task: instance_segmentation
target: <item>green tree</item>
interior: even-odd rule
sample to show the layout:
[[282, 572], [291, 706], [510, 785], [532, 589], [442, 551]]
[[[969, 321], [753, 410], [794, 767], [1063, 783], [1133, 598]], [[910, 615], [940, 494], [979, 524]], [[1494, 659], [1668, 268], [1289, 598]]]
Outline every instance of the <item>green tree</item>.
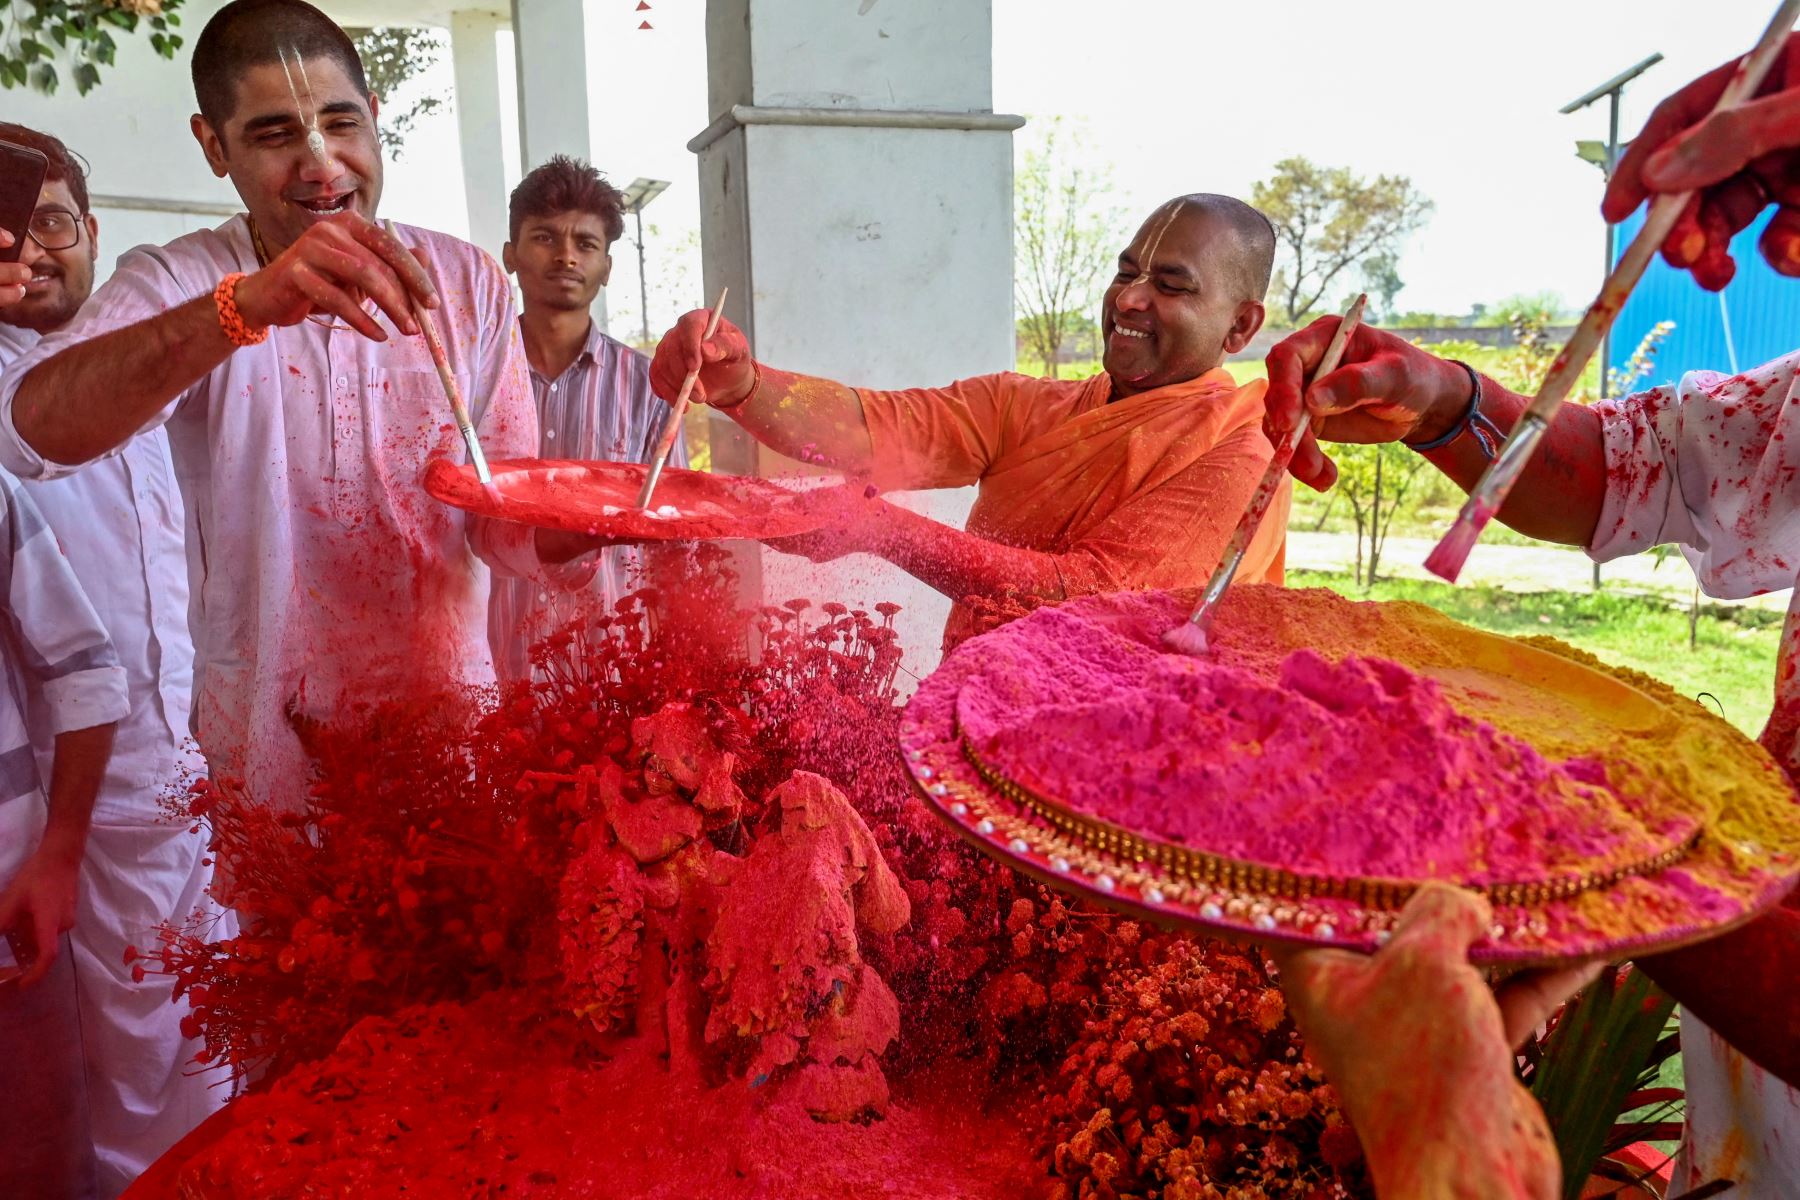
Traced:
[[1057, 376], [1059, 351], [1097, 303], [1097, 281], [1122, 244], [1118, 208], [1106, 202], [1112, 191], [1111, 168], [1087, 162], [1092, 154], [1079, 130], [1066, 130], [1061, 117], [1049, 120], [1038, 143], [1026, 149], [1015, 177], [1015, 302], [1018, 324], [1027, 347], [1053, 378]]
[[1380, 561], [1392, 522], [1416, 482], [1426, 461], [1423, 457], [1396, 445], [1347, 445], [1332, 447], [1339, 473], [1335, 489], [1350, 507], [1356, 535], [1355, 582], [1367, 588], [1377, 581]]
[[403, 87], [432, 67], [448, 47], [444, 35], [440, 30], [409, 26], [347, 29], [362, 61], [369, 88], [383, 104], [378, 130], [384, 150], [396, 158], [401, 156], [404, 140], [419, 119], [443, 108], [444, 98], [432, 94], [412, 95], [403, 106], [399, 97]]
[[58, 62], [67, 68], [79, 94], [85, 95], [100, 83], [100, 67], [114, 67], [118, 45], [114, 34], [132, 35], [145, 25], [153, 50], [163, 59], [172, 59], [184, 40], [175, 30], [181, 22], [177, 11], [183, 0], [0, 0], [0, 88], [29, 87], [49, 95], [56, 92], [61, 82]]
[[1392, 251], [1385, 251], [1366, 258], [1362, 265], [1364, 288], [1370, 296], [1376, 300], [1378, 312], [1384, 315], [1393, 313], [1396, 298], [1405, 285], [1398, 272], [1398, 255]]
[[1253, 185], [1252, 202], [1274, 224], [1284, 261], [1275, 289], [1278, 311], [1289, 324], [1297, 324], [1311, 312], [1340, 276], [1355, 266], [1382, 256], [1395, 256], [1405, 238], [1425, 222], [1433, 206], [1405, 176], [1382, 176], [1367, 180], [1342, 167], [1321, 167], [1302, 157], [1292, 157], [1277, 163], [1270, 180]]

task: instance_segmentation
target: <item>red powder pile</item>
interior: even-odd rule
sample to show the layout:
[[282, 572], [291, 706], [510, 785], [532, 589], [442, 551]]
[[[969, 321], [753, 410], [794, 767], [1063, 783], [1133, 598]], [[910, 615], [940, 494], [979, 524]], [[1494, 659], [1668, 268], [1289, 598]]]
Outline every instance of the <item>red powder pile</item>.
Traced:
[[1694, 829], [1693, 819], [1664, 817], [1648, 829], [1635, 799], [1609, 784], [1607, 768], [1591, 757], [1549, 762], [1530, 746], [1454, 709], [1436, 683], [1381, 657], [1350, 657], [1334, 664], [1308, 649], [1293, 652], [1274, 669], [1162, 652], [1153, 630], [1123, 630], [1060, 609], [1043, 611], [970, 649], [980, 657], [957, 697], [959, 726], [985, 760], [1015, 781], [1075, 809], [1157, 837], [1239, 859], [1336, 876], [1441, 877], [1479, 883], [1537, 878], [1548, 872], [1622, 865], [1680, 841]]
[[[256, 1082], [142, 1180], [132, 1200], [361, 1195], [588, 1197], [1011, 1197], [1090, 1194], [1110, 1170], [1107, 1127], [1132, 1138], [1135, 1176], [1183, 1182], [1170, 1196], [1253, 1188], [1270, 1197], [1363, 1195], [1360, 1160], [1330, 1092], [1298, 1055], [1294, 1033], [1259, 961], [1207, 942], [1158, 933], [1053, 895], [968, 850], [912, 798], [897, 753], [895, 612], [802, 602], [736, 614], [719, 552], [703, 547], [602, 620], [583, 620], [536, 651], [545, 682], [458, 709], [390, 707], [314, 731], [315, 776], [286, 818], [231, 793], [199, 792], [188, 807], [211, 827], [236, 900], [258, 919], [229, 943], [172, 930], [147, 962], [191, 997], [208, 1062]], [[1146, 1028], [1114, 1019], [1124, 993], [1142, 982], [1144, 998], [1204, 997], [1210, 1021], [1169, 1026], [1182, 1054], [1144, 1053]]]

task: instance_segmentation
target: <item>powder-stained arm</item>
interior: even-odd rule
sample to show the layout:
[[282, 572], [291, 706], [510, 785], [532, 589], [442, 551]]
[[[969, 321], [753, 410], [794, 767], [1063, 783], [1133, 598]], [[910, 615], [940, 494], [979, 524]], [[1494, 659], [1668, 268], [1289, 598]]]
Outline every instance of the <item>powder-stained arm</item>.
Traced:
[[[28, 986], [44, 975], [56, 953], [57, 938], [74, 923], [78, 877], [94, 805], [111, 750], [115, 724], [129, 709], [125, 674], [113, 645], [39, 510], [18, 483], [0, 474], [0, 622], [6, 629], [7, 655], [38, 684], [28, 703], [42, 705], [43, 724], [55, 735], [55, 752], [47, 798], [47, 819], [39, 845], [0, 892], [0, 930], [28, 924], [38, 949], [38, 960], [23, 979]], [[29, 780], [10, 779], [5, 803], [32, 804], [20, 782], [36, 782], [28, 745], [0, 747], [15, 758], [23, 753]]]
[[866, 474], [872, 465], [872, 448], [860, 401], [853, 389], [831, 381], [777, 371], [754, 363], [744, 334], [732, 323], [723, 319], [711, 339], [703, 338], [711, 314], [703, 309], [686, 313], [658, 344], [649, 372], [655, 394], [673, 404], [689, 371], [700, 371], [690, 399], [726, 411], [759, 441], [790, 457], [819, 462], [853, 474]]
[[[944, 387], [887, 392], [860, 391], [831, 380], [787, 372], [752, 361], [743, 333], [724, 320], [710, 340], [700, 341], [709, 313], [698, 311], [686, 314], [658, 345], [651, 367], [651, 383], [658, 396], [673, 401], [689, 369], [701, 367], [693, 398], [727, 413], [760, 442], [794, 459], [873, 479], [886, 489], [910, 489], [961, 486], [975, 482], [1002, 451], [1009, 425], [1005, 376], [981, 376]], [[879, 401], [880, 411], [871, 415], [866, 404]], [[877, 424], [888, 433], [885, 441], [877, 436]]]
[[1388, 945], [1372, 956], [1328, 949], [1296, 951], [1272, 945], [1293, 1019], [1357, 1129], [1376, 1191], [1384, 1200], [1420, 1200], [1449, 1196], [1486, 1200], [1550, 1200], [1560, 1194], [1560, 1161], [1543, 1111], [1516, 1078], [1513, 1048], [1566, 997], [1594, 975], [1579, 968], [1534, 980], [1535, 987], [1496, 997], [1466, 957], [1493, 917], [1485, 900], [1442, 883], [1428, 883], [1407, 903]]
[[[110, 305], [148, 315], [127, 325], [113, 320], [96, 336], [64, 345], [46, 360], [25, 364], [15, 386], [9, 372], [9, 423], [43, 475], [105, 455], [153, 422], [175, 400], [237, 350], [221, 329], [217, 306], [209, 293], [169, 308], [148, 261], [137, 264], [143, 279], [110, 280], [89, 303], [103, 320], [111, 315]], [[407, 298], [408, 291], [435, 308], [437, 294], [419, 264], [391, 235], [361, 218], [348, 214], [313, 226], [266, 267], [239, 281], [234, 300], [246, 325], [253, 330], [296, 324], [315, 310], [334, 314], [378, 342], [388, 336], [362, 308], [358, 295], [368, 295], [408, 334], [416, 332]]]
[[[830, 507], [830, 519], [820, 532], [771, 542], [773, 548], [826, 561], [854, 552], [871, 553], [890, 561], [951, 598], [1024, 596], [1045, 600], [1129, 588], [1200, 586], [1209, 577], [1268, 462], [1269, 447], [1257, 429], [1247, 425], [1186, 469], [1110, 511], [1063, 551], [1045, 552], [1014, 547], [943, 525], [885, 501], [871, 500], [862, 488], [849, 486], [820, 494], [814, 502]], [[1250, 579], [1273, 563], [1281, 541], [1286, 502], [1285, 492], [1252, 544], [1241, 578]]]
[[[1352, 335], [1341, 366], [1308, 388], [1304, 383], [1322, 356], [1340, 318], [1328, 316], [1282, 341], [1268, 355], [1267, 429], [1273, 442], [1306, 416], [1323, 416], [1320, 439], [1345, 443], [1430, 442], [1449, 430], [1467, 412], [1472, 392], [1469, 376], [1458, 364], [1437, 357], [1389, 333], [1363, 325]], [[1502, 522], [1529, 536], [1581, 547], [1589, 544], [1599, 521], [1607, 484], [1606, 458], [1599, 417], [1582, 406], [1565, 405], [1498, 516]], [[1466, 491], [1473, 488], [1488, 464], [1473, 437], [1464, 436], [1425, 457]], [[1292, 460], [1294, 477], [1322, 491], [1336, 479], [1335, 467], [1310, 433]], [[1482, 411], [1505, 434], [1528, 406], [1528, 400], [1484, 379]]]
[[860, 485], [849, 485], [816, 494], [814, 502], [829, 507], [832, 515], [826, 525], [815, 532], [767, 541], [771, 548], [825, 563], [851, 553], [870, 553], [889, 561], [951, 599], [1025, 597], [1054, 601], [1065, 597], [1058, 555], [1013, 547], [954, 528], [882, 500], [868, 497]]
[[1010, 546], [959, 530], [890, 503], [880, 502], [866, 549], [890, 562], [957, 602], [972, 597], [999, 599], [1009, 596], [1054, 600], [1066, 597], [1060, 560], [1063, 556]]

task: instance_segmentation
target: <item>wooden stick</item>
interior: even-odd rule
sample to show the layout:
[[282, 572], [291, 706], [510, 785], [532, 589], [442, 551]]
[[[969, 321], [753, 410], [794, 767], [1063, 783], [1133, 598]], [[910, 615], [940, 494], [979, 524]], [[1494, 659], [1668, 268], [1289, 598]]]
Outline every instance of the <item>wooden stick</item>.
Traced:
[[[412, 313], [427, 343], [434, 365], [478, 479], [485, 486], [492, 486], [492, 476], [436, 327], [428, 309], [422, 306], [409, 291], [408, 295]], [[398, 244], [399, 236], [393, 221], [389, 219], [383, 222], [386, 229]]]
[[[1622, 255], [1563, 351], [1558, 355], [1540, 389], [1465, 503], [1454, 525], [1425, 561], [1428, 570], [1454, 583], [1478, 537], [1505, 500], [1628, 297], [1693, 196], [1692, 192], [1662, 194], [1652, 201], [1643, 226]], [[1743, 58], [1712, 112], [1724, 112], [1753, 97], [1800, 15], [1800, 0], [1784, 0], [1753, 50]]]
[[[701, 367], [697, 366], [685, 378], [663, 426], [649, 463], [644, 483], [638, 498], [638, 508], [648, 509], [652, 496], [689, 406], [692, 391], [697, 382]], [[702, 343], [715, 334], [722, 316], [722, 310], [730, 288], [724, 286], [719, 295], [702, 338]]]
[[[1189, 654], [1203, 653], [1207, 644], [1205, 634], [1217, 604], [1228, 588], [1285, 475], [1292, 458], [1313, 423], [1302, 418], [1276, 448], [1275, 452], [1197, 605], [1186, 621], [1165, 635], [1165, 644]], [[1309, 381], [1317, 381], [1338, 367], [1349, 340], [1361, 322], [1367, 302], [1366, 294], [1359, 294], [1342, 319]]]

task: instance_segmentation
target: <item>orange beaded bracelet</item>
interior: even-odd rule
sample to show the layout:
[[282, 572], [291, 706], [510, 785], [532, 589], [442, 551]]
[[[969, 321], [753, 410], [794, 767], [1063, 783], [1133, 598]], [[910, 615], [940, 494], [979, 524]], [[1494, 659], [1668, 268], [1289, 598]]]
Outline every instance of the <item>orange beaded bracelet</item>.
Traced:
[[235, 293], [238, 283], [246, 277], [243, 272], [227, 274], [216, 287], [213, 296], [221, 329], [234, 346], [245, 347], [261, 343], [268, 338], [268, 328], [252, 330], [244, 320], [235, 300]]

